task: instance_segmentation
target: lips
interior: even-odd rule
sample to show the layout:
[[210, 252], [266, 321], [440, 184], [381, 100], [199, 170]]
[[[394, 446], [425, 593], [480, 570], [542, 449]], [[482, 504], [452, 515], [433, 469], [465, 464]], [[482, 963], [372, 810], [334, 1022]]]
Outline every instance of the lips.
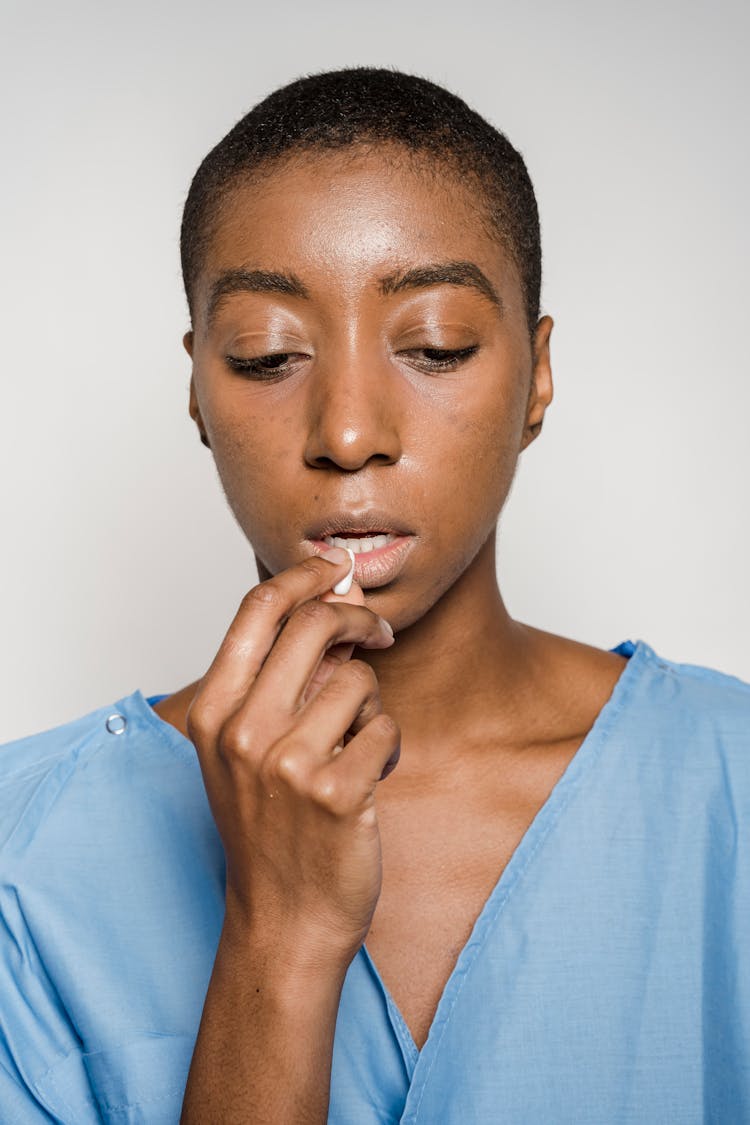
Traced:
[[329, 513], [307, 529], [305, 533], [305, 538], [316, 541], [323, 541], [327, 537], [351, 537], [370, 538], [378, 534], [390, 534], [398, 536], [408, 536], [414, 533], [398, 518], [384, 510], [370, 509], [357, 511], [350, 508], [345, 511], [341, 510]]
[[330, 546], [325, 539], [373, 539], [379, 535], [388, 537], [388, 543], [355, 554], [354, 580], [364, 589], [370, 589], [384, 585], [398, 576], [417, 541], [415, 535], [397, 518], [382, 510], [354, 511], [350, 510], [330, 513], [308, 529], [306, 537], [315, 554], [321, 554]]

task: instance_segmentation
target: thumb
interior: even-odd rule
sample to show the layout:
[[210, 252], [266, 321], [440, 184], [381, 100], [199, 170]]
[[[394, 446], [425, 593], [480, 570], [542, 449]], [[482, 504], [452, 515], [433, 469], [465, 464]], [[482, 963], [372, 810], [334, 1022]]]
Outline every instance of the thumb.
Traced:
[[[338, 666], [351, 658], [355, 645], [348, 643], [342, 643], [331, 646], [324, 655], [318, 667], [309, 684], [304, 697], [306, 701], [314, 697], [328, 680]], [[358, 605], [365, 605], [364, 593], [359, 585], [353, 582], [349, 591], [346, 595], [335, 595], [332, 590], [320, 596], [321, 601], [336, 603], [344, 603]]]
[[360, 586], [354, 580], [348, 593], [344, 595], [335, 595], [332, 590], [327, 592], [320, 596], [321, 601], [341, 604], [344, 603], [364, 606], [366, 604], [364, 595]]

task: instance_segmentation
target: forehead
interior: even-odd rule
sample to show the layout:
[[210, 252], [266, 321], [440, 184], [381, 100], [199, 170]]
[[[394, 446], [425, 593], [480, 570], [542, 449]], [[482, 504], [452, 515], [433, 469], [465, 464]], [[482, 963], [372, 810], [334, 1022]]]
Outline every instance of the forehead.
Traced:
[[289, 157], [230, 189], [219, 206], [203, 263], [208, 274], [246, 264], [249, 259], [278, 266], [280, 257], [300, 271], [334, 270], [338, 276], [369, 270], [382, 272], [384, 266], [447, 258], [481, 260], [482, 267], [506, 268], [506, 256], [479, 186], [428, 155], [411, 153], [392, 146], [381, 145], [354, 149], [307, 153]]

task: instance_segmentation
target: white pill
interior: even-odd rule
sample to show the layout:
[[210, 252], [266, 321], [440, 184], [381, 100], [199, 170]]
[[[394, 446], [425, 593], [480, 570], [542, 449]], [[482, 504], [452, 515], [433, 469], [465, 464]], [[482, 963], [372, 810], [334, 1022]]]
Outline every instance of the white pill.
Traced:
[[332, 592], [336, 595], [343, 596], [349, 593], [352, 584], [355, 564], [355, 552], [349, 548], [344, 548], [351, 557], [351, 567], [349, 573], [332, 588]]

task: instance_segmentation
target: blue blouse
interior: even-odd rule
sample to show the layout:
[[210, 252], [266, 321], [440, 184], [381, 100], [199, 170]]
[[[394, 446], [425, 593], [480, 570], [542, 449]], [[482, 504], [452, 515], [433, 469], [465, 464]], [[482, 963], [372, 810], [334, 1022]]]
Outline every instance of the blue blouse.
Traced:
[[[426, 1042], [419, 1052], [364, 946], [352, 961], [342, 992], [334, 1045], [329, 1122], [333, 1125], [647, 1125], [750, 1122], [750, 685], [716, 670], [665, 660], [641, 639], [612, 649], [629, 658], [610, 698], [501, 874], [448, 980]], [[4, 1125], [118, 1123], [176, 1124], [222, 922], [225, 864], [193, 747], [137, 691], [76, 721], [0, 748], [0, 1120]]]

